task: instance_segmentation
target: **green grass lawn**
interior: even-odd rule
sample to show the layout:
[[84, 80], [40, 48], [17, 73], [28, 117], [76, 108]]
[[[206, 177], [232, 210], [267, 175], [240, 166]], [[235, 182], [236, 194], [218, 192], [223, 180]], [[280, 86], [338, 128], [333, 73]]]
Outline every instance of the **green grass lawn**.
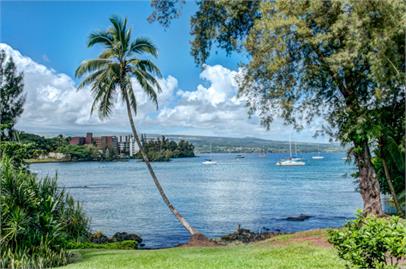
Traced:
[[344, 264], [337, 256], [335, 250], [326, 243], [325, 238], [325, 231], [318, 230], [288, 235], [283, 235], [261, 242], [245, 245], [240, 245], [221, 247], [209, 247], [205, 248], [195, 247], [183, 247], [155, 250], [80, 250], [74, 251], [76, 257], [76, 261], [62, 268], [75, 268], [82, 269], [86, 268], [111, 269], [131, 268], [144, 269], [150, 268], [177, 269], [212, 268], [236, 268], [240, 269], [247, 268], [344, 268]]

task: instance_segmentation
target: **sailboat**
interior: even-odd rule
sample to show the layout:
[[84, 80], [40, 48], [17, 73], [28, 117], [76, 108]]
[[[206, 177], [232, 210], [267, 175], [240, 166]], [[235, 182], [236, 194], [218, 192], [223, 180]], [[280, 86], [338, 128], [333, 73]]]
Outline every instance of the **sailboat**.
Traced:
[[289, 138], [289, 146], [290, 158], [286, 160], [281, 160], [276, 163], [276, 165], [281, 166], [304, 166], [305, 164], [305, 162], [297, 160], [294, 160], [292, 157], [292, 150], [290, 136]]
[[312, 156], [312, 160], [313, 159], [317, 160], [324, 159], [324, 156], [321, 156], [320, 153], [320, 148], [318, 143], [318, 154], [316, 156]]
[[297, 145], [295, 141], [295, 153], [293, 157], [291, 159], [294, 161], [302, 161], [303, 159], [304, 158], [298, 157], [297, 150]]
[[[202, 164], [206, 165], [210, 165], [217, 164], [217, 162], [212, 160], [213, 159], [207, 159], [203, 161]], [[212, 144], [210, 144], [210, 155], [212, 152]]]

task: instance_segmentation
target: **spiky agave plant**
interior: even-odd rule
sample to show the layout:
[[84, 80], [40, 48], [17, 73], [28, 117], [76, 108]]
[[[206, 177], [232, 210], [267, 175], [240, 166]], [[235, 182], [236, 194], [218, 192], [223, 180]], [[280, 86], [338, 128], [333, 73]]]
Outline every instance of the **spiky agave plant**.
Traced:
[[[0, 183], [1, 187], [0, 198], [1, 217], [0, 258], [0, 268], [47, 268], [67, 263], [67, 254], [63, 247], [67, 240], [79, 240], [87, 236], [89, 232], [88, 221], [81, 207], [69, 201], [74, 199], [62, 189], [58, 188], [56, 178], [47, 177], [39, 180], [32, 174], [22, 167], [15, 167], [9, 158], [5, 157], [0, 161]], [[75, 223], [69, 222], [75, 219]]]

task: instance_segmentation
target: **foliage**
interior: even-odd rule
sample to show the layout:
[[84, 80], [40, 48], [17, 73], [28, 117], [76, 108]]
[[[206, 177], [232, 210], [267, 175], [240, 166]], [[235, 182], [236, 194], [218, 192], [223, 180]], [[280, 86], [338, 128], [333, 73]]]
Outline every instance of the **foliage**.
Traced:
[[109, 19], [112, 25], [109, 29], [91, 34], [88, 41], [88, 46], [101, 45], [106, 49], [95, 59], [82, 62], [76, 71], [76, 77], [84, 77], [79, 86], [79, 89], [91, 84], [91, 90], [94, 96], [94, 100], [91, 111], [98, 110], [100, 118], [106, 118], [110, 115], [116, 95], [119, 93], [122, 99], [128, 106], [127, 108], [131, 107], [134, 113], [137, 113], [137, 104], [132, 85], [131, 78], [135, 78], [147, 95], [157, 106], [157, 94], [161, 89], [156, 77], [161, 77], [161, 74], [157, 66], [148, 58], [143, 59], [138, 56], [143, 55], [157, 57], [157, 50], [151, 41], [145, 38], [140, 37], [132, 41], [131, 30], [127, 26], [127, 18], [123, 21], [119, 18], [114, 16]]
[[17, 140], [22, 143], [31, 143], [35, 144], [35, 149], [44, 151], [44, 153], [54, 152], [59, 148], [69, 144], [69, 138], [62, 135], [59, 135], [55, 137], [48, 138], [34, 134], [23, 132], [17, 132], [16, 135]]
[[24, 88], [23, 79], [23, 74], [17, 72], [16, 66], [12, 58], [7, 59], [4, 50], [0, 50], [0, 101], [1, 99], [0, 108], [0, 141], [9, 140], [13, 138], [14, 125], [16, 124], [17, 118], [21, 115], [23, 111], [23, 107], [25, 100], [25, 96], [23, 93]]
[[[191, 52], [194, 57], [197, 64], [201, 65], [205, 63], [215, 45], [219, 48], [224, 49], [228, 55], [233, 51], [240, 51], [243, 47], [246, 38], [256, 19], [260, 18], [259, 8], [260, 2], [259, 0], [246, 1], [242, 0], [230, 1], [225, 0], [213, 1], [203, 1], [197, 1], [198, 10], [191, 18], [192, 49]], [[153, 11], [148, 20], [150, 23], [156, 21], [166, 28], [170, 26], [170, 21], [180, 16], [182, 6], [184, 1], [180, 0], [150, 0]]]
[[363, 217], [360, 212], [357, 219], [349, 222], [343, 228], [329, 231], [329, 241], [337, 248], [339, 256], [357, 268], [397, 268], [399, 260], [406, 255], [406, 222], [398, 217], [380, 218], [373, 216]]
[[34, 145], [32, 144], [23, 144], [18, 142], [10, 141], [1, 141], [0, 144], [0, 158], [8, 158], [12, 164], [16, 167], [22, 168], [26, 165], [25, 164], [24, 160], [27, 159], [31, 158], [33, 155], [34, 149]]
[[75, 202], [71, 196], [62, 189], [58, 188], [56, 178], [45, 177], [39, 180], [35, 176], [24, 169], [13, 167], [11, 160], [4, 156], [0, 166], [1, 194], [0, 198], [1, 212], [1, 252], [0, 267], [9, 268], [44, 268], [66, 264], [68, 256], [64, 248], [64, 241], [79, 241], [87, 238], [89, 222], [84, 213], [79, 203]]
[[[194, 157], [194, 145], [184, 140], [180, 140], [177, 144], [175, 141], [171, 141], [164, 136], [160, 138], [147, 140], [143, 135], [141, 141], [144, 149], [150, 161], [168, 161], [172, 158]], [[136, 156], [138, 158], [142, 158], [141, 153], [137, 153]]]
[[191, 52], [195, 59], [196, 63], [201, 65], [205, 63], [212, 49], [214, 42], [219, 48], [224, 49], [228, 55], [234, 50], [239, 51], [255, 21], [260, 16], [258, 11], [260, 0], [246, 1], [242, 0], [234, 1], [221, 0], [219, 1], [198, 1], [198, 10], [195, 15], [191, 17], [191, 32], [194, 38], [192, 42], [192, 47]]
[[149, 15], [148, 20], [151, 23], [156, 21], [166, 28], [170, 26], [171, 20], [172, 20], [179, 17], [181, 13], [181, 9], [183, 5], [185, 2], [185, 0], [168, 0], [164, 1], [158, 0], [151, 0], [150, 3], [151, 7], [155, 10]]
[[137, 241], [133, 240], [123, 240], [125, 241], [114, 242], [102, 243], [82, 242], [71, 241], [66, 244], [66, 248], [69, 249], [137, 249], [138, 244]]
[[57, 149], [57, 152], [59, 152], [67, 155], [70, 156], [71, 160], [99, 160], [103, 158], [103, 154], [100, 153], [95, 146], [91, 145], [72, 145], [68, 144]]

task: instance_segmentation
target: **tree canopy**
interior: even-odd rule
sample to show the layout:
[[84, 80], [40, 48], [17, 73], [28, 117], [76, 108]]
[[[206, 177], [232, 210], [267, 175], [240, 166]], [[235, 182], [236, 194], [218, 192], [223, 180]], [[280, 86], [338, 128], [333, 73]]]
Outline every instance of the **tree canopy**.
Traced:
[[[239, 95], [244, 96], [251, 113], [258, 115], [263, 125], [269, 129], [274, 117], [282, 117], [285, 121], [299, 129], [316, 118], [324, 118], [327, 123], [322, 130], [343, 143], [352, 145], [352, 152], [359, 170], [360, 188], [366, 210], [380, 214], [380, 190], [374, 167], [386, 160], [391, 171], [395, 170], [394, 162], [389, 159], [388, 145], [392, 138], [404, 156], [405, 110], [405, 40], [406, 4], [402, 1], [393, 0], [377, 1], [363, 1], [348, 0], [338, 1], [198, 1], [198, 10], [192, 18], [191, 26], [193, 38], [191, 52], [197, 64], [204, 64], [215, 46], [228, 52], [243, 50], [248, 54], [248, 61], [241, 64], [242, 74], [239, 78]], [[384, 177], [389, 182], [389, 176]], [[378, 160], [373, 162], [373, 157]]]
[[10, 57], [7, 58], [4, 50], [0, 50], [0, 101], [1, 99], [0, 108], [0, 140], [9, 140], [13, 138], [13, 134], [14, 126], [18, 118], [23, 112], [23, 107], [25, 100], [25, 96], [23, 93], [24, 88], [23, 79], [23, 74], [18, 72], [15, 64], [12, 58]]

